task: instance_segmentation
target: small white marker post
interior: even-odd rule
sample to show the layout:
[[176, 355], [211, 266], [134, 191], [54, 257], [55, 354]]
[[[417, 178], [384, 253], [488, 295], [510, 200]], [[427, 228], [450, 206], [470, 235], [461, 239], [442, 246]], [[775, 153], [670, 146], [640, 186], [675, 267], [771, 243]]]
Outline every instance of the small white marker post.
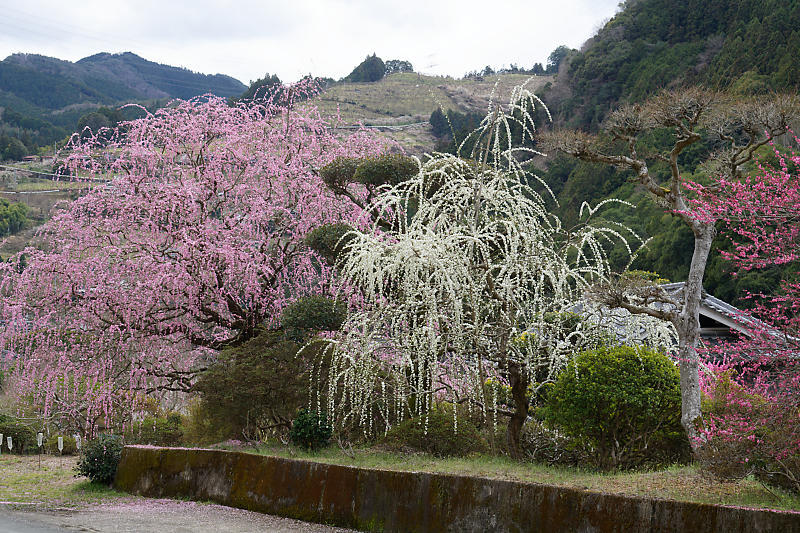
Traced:
[[41, 450], [43, 442], [43, 433], [38, 431], [37, 436], [37, 444], [39, 452], [38, 455], [39, 468], [41, 471]]
[[0, 456], [2, 453], [3, 435], [1, 432], [0, 435]]
[[63, 453], [62, 455], [63, 447], [63, 436], [59, 436], [58, 439], [57, 443], [60, 456], [60, 467], [64, 466], [63, 465]]
[[7, 439], [7, 444], [9, 449], [9, 453], [10, 453], [13, 447], [13, 441], [11, 436], [8, 436]]
[[81, 438], [79, 434], [76, 434], [74, 435], [76, 446], [77, 451], [80, 452], [81, 448]]

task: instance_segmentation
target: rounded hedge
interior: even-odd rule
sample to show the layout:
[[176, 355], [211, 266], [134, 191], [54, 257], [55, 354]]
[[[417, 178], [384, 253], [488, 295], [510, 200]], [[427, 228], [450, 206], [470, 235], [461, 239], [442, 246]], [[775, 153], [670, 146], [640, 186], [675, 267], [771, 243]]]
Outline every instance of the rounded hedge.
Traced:
[[104, 484], [112, 484], [121, 458], [123, 445], [121, 437], [117, 435], [103, 434], [84, 444], [81, 455], [76, 467], [77, 474], [88, 477], [92, 482]]
[[308, 450], [312, 450], [323, 447], [327, 445], [332, 435], [332, 429], [325, 414], [305, 409], [301, 409], [298, 413], [292, 424], [290, 435], [290, 439], [293, 444]]
[[675, 364], [664, 354], [642, 347], [619, 346], [602, 348], [581, 353], [572, 360], [549, 391], [543, 411], [545, 422], [571, 437], [582, 439], [594, 452], [594, 462], [601, 468], [631, 467], [651, 462], [664, 463], [686, 458], [688, 451], [688, 441], [680, 424], [681, 404], [679, 371]]
[[304, 240], [309, 247], [316, 252], [327, 262], [331, 265], [335, 265], [354, 236], [348, 234], [353, 231], [353, 227], [344, 223], [330, 223], [318, 227], [308, 233]]
[[11, 436], [13, 445], [12, 452], [21, 454], [35, 452], [37, 447], [36, 444], [36, 432], [30, 427], [22, 422], [10, 417], [4, 417], [4, 421], [0, 421], [0, 432], [3, 436], [1, 445], [3, 453], [8, 453], [7, 440]]
[[63, 435], [63, 447], [61, 452], [59, 452], [58, 445], [58, 435], [53, 435], [44, 442], [44, 451], [49, 454], [56, 455], [74, 455], [78, 452], [75, 436]]
[[371, 186], [378, 186], [386, 184], [391, 185], [395, 185], [409, 179], [417, 174], [420, 170], [416, 160], [408, 156], [400, 154], [386, 154], [362, 159], [359, 163], [352, 178], [356, 182]]
[[283, 309], [281, 319], [281, 325], [287, 331], [336, 331], [340, 329], [347, 316], [347, 309], [344, 301], [337, 301], [324, 296], [313, 295], [300, 298]]
[[350, 157], [338, 157], [320, 169], [319, 173], [323, 180], [329, 188], [335, 192], [341, 191], [352, 180], [360, 161], [359, 159]]

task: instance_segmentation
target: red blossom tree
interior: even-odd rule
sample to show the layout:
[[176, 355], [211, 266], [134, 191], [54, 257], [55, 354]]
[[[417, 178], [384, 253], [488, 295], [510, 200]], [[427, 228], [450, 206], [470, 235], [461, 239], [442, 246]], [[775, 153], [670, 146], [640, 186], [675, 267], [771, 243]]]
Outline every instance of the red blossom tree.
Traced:
[[[734, 471], [741, 475], [751, 472], [766, 480], [800, 492], [800, 281], [790, 267], [791, 278], [786, 279], [770, 294], [751, 295], [758, 303], [745, 319], [750, 325], [748, 334], [735, 341], [706, 350], [711, 359], [722, 363], [716, 368], [721, 372], [703, 381], [703, 388], [714, 406], [706, 416], [701, 439], [708, 444], [704, 457], [740, 464]], [[741, 270], [759, 269], [777, 265], [796, 265], [800, 254], [800, 154], [792, 150], [786, 155], [775, 149], [778, 165], [759, 164], [757, 173], [742, 180], [721, 180], [711, 189], [694, 184], [690, 187], [700, 194], [692, 203], [694, 216], [703, 221], [721, 220], [733, 244], [733, 252], [722, 252]]]
[[[638, 185], [660, 206], [673, 214], [693, 232], [694, 244], [687, 279], [679, 295], [669, 295], [662, 287], [648, 283], [633, 284], [625, 276], [617, 283], [598, 285], [593, 293], [595, 299], [611, 307], [620, 307], [636, 314], [645, 314], [671, 323], [675, 330], [678, 343], [676, 356], [680, 366], [682, 406], [681, 422], [690, 437], [697, 437], [695, 422], [701, 415], [700, 360], [698, 349], [700, 338], [699, 316], [705, 270], [717, 228], [716, 219], [708, 209], [705, 216], [696, 216], [685, 187], [687, 172], [701, 172], [732, 182], [742, 177], [746, 166], [760, 148], [786, 132], [786, 126], [800, 115], [800, 99], [795, 95], [776, 95], [760, 97], [739, 97], [697, 88], [663, 91], [640, 104], [626, 104], [608, 117], [599, 136], [577, 131], [558, 131], [544, 137], [545, 144], [584, 161], [610, 165], [631, 171], [629, 181]], [[700, 165], [687, 165], [685, 152], [693, 145], [697, 146], [705, 142], [716, 148]], [[643, 141], [653, 134], [668, 136], [661, 147], [651, 147]], [[655, 169], [665, 163], [668, 170], [662, 174]]]
[[[362, 157], [380, 152], [380, 144], [362, 132], [345, 138], [334, 134], [307, 98], [313, 89], [306, 85], [284, 90], [269, 101], [231, 106], [213, 95], [179, 102], [111, 131], [101, 131], [88, 140], [75, 136], [64, 164], [76, 178], [99, 182], [90, 193], [63, 207], [40, 232], [40, 243], [0, 266], [0, 349], [11, 377], [6, 388], [37, 407], [40, 416], [53, 417], [91, 433], [95, 424], [119, 423], [144, 396], [156, 391], [187, 390], [195, 373], [220, 348], [244, 342], [256, 334], [260, 326], [274, 326], [283, 306], [301, 296], [336, 292], [331, 271], [302, 240], [309, 231], [322, 224], [341, 221], [357, 227], [368, 223], [361, 209], [344, 196], [332, 194], [315, 171], [337, 157]], [[357, 185], [347, 185], [353, 199], [362, 194]]]

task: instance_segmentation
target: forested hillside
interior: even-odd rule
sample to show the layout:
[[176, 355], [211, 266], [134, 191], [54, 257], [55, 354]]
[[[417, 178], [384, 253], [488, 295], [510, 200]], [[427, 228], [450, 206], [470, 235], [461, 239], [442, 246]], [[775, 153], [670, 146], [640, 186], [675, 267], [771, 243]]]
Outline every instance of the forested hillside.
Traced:
[[562, 65], [557, 81], [549, 91], [548, 100], [560, 121], [580, 128], [596, 128], [610, 110], [623, 101], [639, 101], [661, 88], [686, 84], [700, 84], [741, 93], [762, 93], [770, 90], [796, 88], [800, 85], [800, 70], [796, 58], [800, 57], [800, 7], [797, 1], [757, 0], [628, 0], [623, 5], [623, 9], [577, 52], [570, 55]]
[[0, 63], [0, 130], [22, 140], [30, 151], [61, 139], [74, 131], [80, 118], [100, 106], [111, 106], [121, 103], [186, 98], [210, 92], [224, 97], [240, 95], [247, 87], [240, 82], [226, 75], [205, 75], [181, 68], [155, 63], [128, 52], [121, 54], [99, 53], [74, 63], [35, 54], [13, 54]]
[[[756, 95], [774, 91], [796, 92], [800, 81], [800, 7], [797, 1], [780, 2], [776, 0], [628, 0], [617, 15], [578, 51], [572, 51], [562, 64], [556, 80], [543, 94], [554, 116], [556, 126], [596, 131], [611, 111], [622, 104], [639, 102], [665, 88], [698, 85], [744, 95]], [[693, 239], [688, 229], [659, 207], [627, 181], [628, 173], [607, 166], [580, 162], [563, 155], [548, 158], [544, 177], [558, 196], [560, 213], [568, 220], [576, 221], [578, 207], [585, 201], [594, 204], [608, 197], [625, 199], [638, 206], [635, 210], [625, 208], [613, 209], [608, 215], [654, 240], [633, 266], [654, 271], [674, 281], [685, 279], [692, 252]], [[720, 297], [746, 306], [739, 298], [746, 290], [757, 291], [774, 286], [782, 273], [768, 271], [732, 277], [717, 252], [713, 254], [705, 278], [706, 289]], [[714, 146], [704, 145], [682, 156], [680, 163], [683, 174], [703, 179], [696, 165]], [[657, 148], [665, 141], [656, 137], [645, 142], [641, 149]], [[728, 246], [718, 238], [715, 248]]]

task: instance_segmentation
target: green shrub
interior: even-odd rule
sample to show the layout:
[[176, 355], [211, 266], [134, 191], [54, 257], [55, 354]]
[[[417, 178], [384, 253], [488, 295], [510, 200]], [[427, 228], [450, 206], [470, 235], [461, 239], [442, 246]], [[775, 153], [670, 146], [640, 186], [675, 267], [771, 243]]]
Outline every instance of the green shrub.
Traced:
[[79, 475], [86, 476], [94, 483], [109, 484], [113, 482], [120, 460], [123, 446], [121, 437], [117, 435], [103, 434], [84, 444], [80, 458], [76, 466], [76, 470]]
[[327, 445], [332, 435], [332, 428], [328, 423], [326, 414], [305, 409], [301, 409], [293, 421], [290, 433], [290, 439], [293, 444], [308, 450], [312, 450], [323, 447]]
[[[75, 438], [73, 436], [65, 435], [63, 437], [63, 449], [61, 453], [63, 455], [75, 455], [77, 452], [77, 447]], [[59, 455], [58, 444], [58, 435], [53, 435], [44, 442], [44, 451], [49, 454]]]
[[576, 466], [586, 462], [590, 455], [590, 451], [581, 439], [570, 438], [558, 431], [547, 427], [536, 419], [528, 421], [523, 427], [520, 436], [520, 449], [524, 456], [533, 462], [554, 465], [561, 465]]
[[[309, 343], [302, 351], [296, 342], [285, 339], [280, 331], [265, 331], [238, 347], [223, 350], [214, 364], [200, 376], [193, 389], [199, 395], [199, 403], [193, 405], [187, 425], [191, 442], [206, 444], [227, 439], [260, 440], [274, 435], [285, 437], [296, 413], [308, 400], [311, 367], [327, 344], [323, 341]], [[319, 375], [328, 375], [323, 367]]]
[[581, 353], [572, 360], [548, 392], [543, 412], [547, 424], [562, 431], [569, 437], [581, 439], [593, 449], [593, 460], [596, 466], [603, 468], [635, 467], [647, 463], [667, 463], [686, 458], [689, 452], [688, 441], [680, 424], [681, 401], [679, 372], [673, 362], [663, 354], [641, 347], [605, 347]]
[[293, 338], [302, 338], [302, 332], [315, 331], [335, 331], [340, 329], [347, 316], [347, 308], [344, 302], [334, 300], [324, 296], [313, 295], [300, 298], [282, 310], [281, 324], [285, 331]]
[[390, 450], [404, 452], [422, 452], [441, 457], [456, 456], [465, 456], [478, 453], [488, 453], [489, 445], [474, 424], [462, 417], [458, 417], [456, 428], [451, 406], [436, 406], [436, 407], [427, 413], [427, 423], [425, 416], [405, 420], [391, 428], [381, 442], [381, 446]]
[[1, 444], [4, 452], [8, 452], [7, 442], [8, 436], [12, 437], [13, 448], [12, 453], [24, 454], [25, 453], [35, 453], [37, 448], [36, 443], [36, 433], [32, 428], [20, 421], [10, 417], [6, 417], [6, 422], [0, 422], [0, 432], [3, 436], [3, 441]]
[[221, 442], [236, 436], [242, 437], [242, 430], [237, 421], [238, 416], [231, 418], [224, 418], [222, 410], [201, 395], [197, 395], [188, 405], [188, 414], [184, 419], [184, 442], [193, 445], [208, 445]]
[[347, 224], [341, 223], [333, 223], [320, 226], [308, 233], [304, 240], [309, 247], [316, 252], [327, 262], [331, 265], [335, 265], [340, 258], [352, 236], [346, 235], [354, 229]]
[[356, 170], [353, 176], [353, 180], [365, 185], [378, 186], [386, 184], [393, 185], [403, 182], [416, 175], [420, 169], [415, 159], [401, 154], [385, 154], [377, 156], [366, 158], [360, 161]]
[[339, 192], [345, 188], [347, 184], [351, 182], [355, 173], [359, 163], [359, 159], [348, 157], [338, 157], [320, 169], [319, 173], [326, 185], [334, 192]]
[[183, 439], [184, 435], [182, 425], [183, 421], [180, 413], [171, 413], [164, 417], [147, 417], [140, 421], [135, 422], [124, 432], [124, 441], [128, 444], [145, 444], [159, 446], [179, 446], [183, 444]]

